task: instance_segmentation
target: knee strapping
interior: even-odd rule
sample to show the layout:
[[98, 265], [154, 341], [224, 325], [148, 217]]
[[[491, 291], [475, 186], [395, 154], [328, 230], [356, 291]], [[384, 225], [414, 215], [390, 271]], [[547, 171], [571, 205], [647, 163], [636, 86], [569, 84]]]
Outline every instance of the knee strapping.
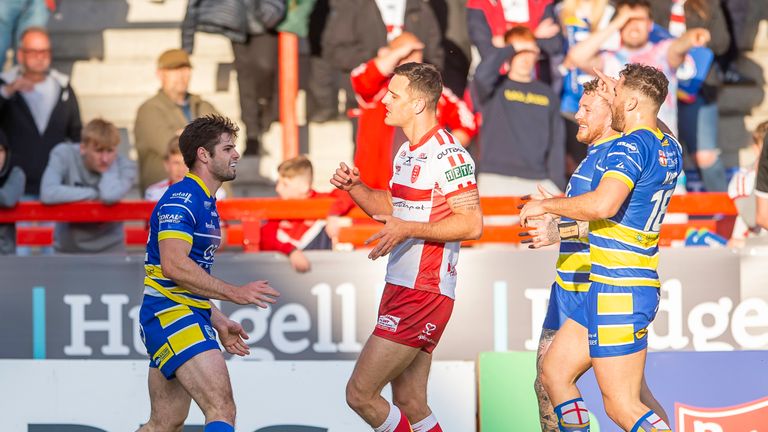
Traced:
[[558, 419], [558, 425], [560, 432], [590, 432], [589, 412], [582, 398], [576, 398], [563, 403], [559, 405], [554, 409]]

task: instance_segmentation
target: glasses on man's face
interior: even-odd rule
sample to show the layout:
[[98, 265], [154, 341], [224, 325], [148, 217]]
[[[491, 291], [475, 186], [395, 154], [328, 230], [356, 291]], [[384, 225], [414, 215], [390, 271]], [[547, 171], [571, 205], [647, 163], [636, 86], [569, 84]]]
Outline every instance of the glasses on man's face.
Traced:
[[49, 56], [52, 50], [48, 49], [37, 49], [21, 48], [21, 50], [25, 55], [37, 57], [45, 56]]

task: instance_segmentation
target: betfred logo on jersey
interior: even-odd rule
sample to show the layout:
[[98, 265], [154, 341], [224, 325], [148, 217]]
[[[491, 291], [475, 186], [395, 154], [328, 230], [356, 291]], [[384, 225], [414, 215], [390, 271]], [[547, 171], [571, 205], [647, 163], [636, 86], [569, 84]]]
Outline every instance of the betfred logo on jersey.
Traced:
[[469, 164], [465, 164], [454, 167], [444, 173], [448, 181], [458, 180], [457, 179], [472, 175], [474, 173], [473, 166]]
[[699, 408], [679, 403], [675, 404], [676, 416], [678, 420], [677, 432], [721, 432], [762, 430], [757, 426], [764, 426], [768, 417], [768, 397], [762, 399], [735, 406], [719, 408]]
[[417, 166], [414, 166], [412, 171], [410, 181], [411, 179], [411, 183], [415, 183], [419, 176], [421, 167], [420, 165], [415, 165]]
[[381, 315], [378, 319], [376, 327], [382, 330], [392, 332], [396, 332], [399, 322], [401, 318], [390, 315]]

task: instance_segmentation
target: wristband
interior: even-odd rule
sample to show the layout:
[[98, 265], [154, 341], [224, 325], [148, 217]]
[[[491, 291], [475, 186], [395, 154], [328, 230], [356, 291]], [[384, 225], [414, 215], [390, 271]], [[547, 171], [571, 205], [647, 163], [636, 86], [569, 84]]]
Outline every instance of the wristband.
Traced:
[[575, 221], [571, 221], [569, 222], [564, 222], [558, 223], [558, 229], [559, 235], [562, 240], [575, 239], [579, 238], [579, 234], [578, 223]]

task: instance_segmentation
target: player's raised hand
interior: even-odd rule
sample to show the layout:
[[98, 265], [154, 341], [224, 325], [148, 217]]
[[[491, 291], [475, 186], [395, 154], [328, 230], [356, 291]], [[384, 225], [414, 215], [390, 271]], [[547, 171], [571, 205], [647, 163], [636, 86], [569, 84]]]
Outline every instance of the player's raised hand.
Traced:
[[615, 89], [619, 81], [607, 75], [597, 68], [593, 68], [593, 71], [599, 79], [598, 91], [598, 95], [604, 99], [611, 105], [615, 96]]
[[353, 188], [361, 183], [359, 168], [351, 168], [341, 161], [339, 168], [338, 167], [330, 180], [331, 184], [340, 190], [349, 191]]
[[249, 348], [245, 341], [249, 337], [239, 322], [227, 319], [214, 324], [215, 327], [222, 345], [228, 353], [235, 355], [242, 356], [248, 355], [250, 352]]
[[542, 217], [534, 219], [532, 218], [528, 220], [528, 226], [534, 229], [519, 233], [519, 236], [523, 238], [521, 244], [528, 244], [528, 248], [535, 249], [558, 243], [560, 239], [557, 223], [558, 224], [559, 218], [549, 213], [545, 213]]
[[540, 22], [534, 31], [534, 36], [538, 39], [548, 39], [553, 37], [560, 33], [560, 26], [551, 18], [546, 18]]
[[252, 281], [236, 289], [232, 299], [234, 303], [243, 305], [252, 304], [265, 309], [269, 304], [273, 304], [276, 302], [276, 298], [280, 296], [280, 293], [271, 287], [267, 281], [261, 280], [263, 281]]
[[374, 215], [373, 219], [385, 223], [384, 228], [365, 241], [365, 245], [370, 244], [379, 239], [379, 242], [371, 251], [368, 256], [370, 259], [375, 260], [380, 257], [389, 254], [396, 246], [409, 237], [408, 230], [408, 226], [406, 222], [402, 220], [389, 215]]

